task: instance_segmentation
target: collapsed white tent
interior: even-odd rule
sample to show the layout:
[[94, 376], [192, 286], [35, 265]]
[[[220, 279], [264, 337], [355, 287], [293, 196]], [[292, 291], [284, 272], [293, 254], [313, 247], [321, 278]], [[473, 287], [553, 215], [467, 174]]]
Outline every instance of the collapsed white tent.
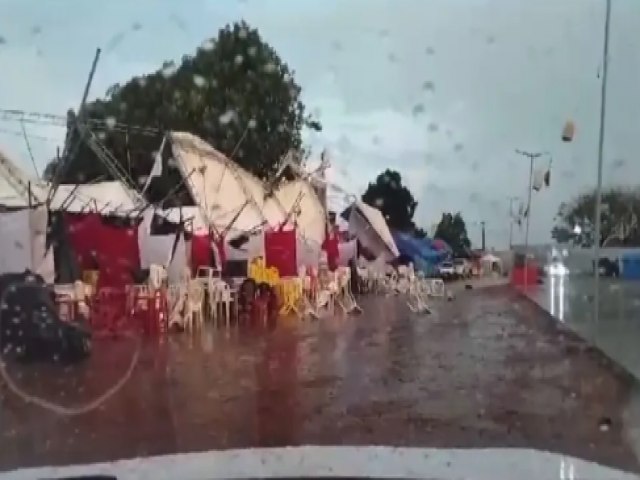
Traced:
[[137, 192], [130, 189], [118, 181], [105, 181], [91, 184], [74, 185], [68, 184], [59, 184], [50, 202], [50, 209], [54, 211], [63, 211], [73, 213], [82, 213], [95, 212], [107, 216], [137, 216], [147, 203]]
[[16, 165], [5, 155], [0, 150], [0, 206], [6, 209], [25, 208], [40, 203], [43, 197], [44, 190], [38, 181], [29, 177], [25, 172]]
[[381, 212], [377, 209], [368, 205], [361, 201], [356, 199], [351, 206], [349, 217], [349, 233], [356, 236], [362, 245], [370, 252], [377, 257], [382, 257], [386, 261], [390, 261], [399, 256], [399, 252], [384, 218]]
[[183, 132], [171, 132], [169, 136], [172, 154], [194, 201], [199, 207], [206, 222], [208, 222], [218, 231], [228, 230], [231, 235], [270, 228], [295, 227], [299, 233], [301, 248], [319, 252], [325, 233], [326, 218], [324, 208], [309, 182], [301, 179], [281, 184], [273, 194], [269, 194], [263, 182], [239, 166], [201, 139], [191, 134]]
[[[138, 193], [128, 188], [118, 181], [106, 181], [90, 184], [75, 185], [69, 184], [59, 184], [49, 204], [49, 209], [53, 211], [64, 211], [74, 213], [96, 212], [106, 215], [121, 216], [136, 215], [146, 202]], [[7, 209], [26, 208], [44, 204], [48, 200], [52, 186], [48, 184], [30, 177], [5, 155], [0, 152], [0, 207]]]
[[277, 227], [284, 219], [283, 211], [271, 202], [265, 202], [265, 191], [262, 182], [239, 167], [201, 139], [191, 134], [182, 132], [173, 132], [169, 134], [172, 153], [189, 191], [194, 201], [202, 211], [204, 217], [216, 230], [221, 231], [228, 229], [239, 231], [249, 231], [264, 226]]

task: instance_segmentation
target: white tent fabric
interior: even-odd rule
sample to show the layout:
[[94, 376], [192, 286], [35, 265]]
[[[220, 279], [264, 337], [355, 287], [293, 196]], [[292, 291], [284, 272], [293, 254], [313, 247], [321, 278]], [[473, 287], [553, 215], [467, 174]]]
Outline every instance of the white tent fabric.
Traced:
[[374, 255], [378, 257], [382, 256], [386, 262], [392, 260], [398, 256], [399, 252], [384, 218], [382, 214], [379, 210], [364, 203], [357, 199], [352, 205], [349, 220], [349, 232], [357, 237], [364, 247]]
[[[39, 181], [31, 178], [11, 160], [0, 151], [0, 206], [7, 208], [15, 208], [28, 207], [41, 202], [44, 197], [43, 192], [45, 191]], [[29, 197], [29, 190], [31, 190], [31, 204]]]
[[311, 185], [307, 182], [303, 180], [298, 180], [286, 183], [280, 186], [275, 193], [279, 204], [283, 207], [288, 218], [288, 223], [293, 226], [293, 219], [300, 234], [306, 241], [319, 246], [323, 243], [325, 232], [326, 221], [324, 209]]
[[276, 227], [283, 218], [282, 211], [272, 206], [264, 207], [264, 189], [260, 181], [243, 170], [201, 139], [188, 133], [172, 132], [170, 136], [173, 155], [192, 197], [214, 228], [219, 231], [226, 230], [233, 221], [233, 230], [244, 231], [251, 230], [264, 224]]
[[54, 255], [53, 248], [47, 249], [48, 215], [47, 208], [43, 206], [38, 208], [30, 210], [29, 221], [30, 225], [31, 237], [32, 270], [42, 276], [45, 282], [52, 284], [55, 280], [55, 274]]
[[482, 267], [485, 272], [491, 272], [495, 267], [499, 271], [501, 271], [503, 267], [503, 263], [500, 258], [490, 253], [487, 253], [481, 257], [480, 262]]
[[189, 262], [187, 252], [187, 246], [184, 239], [184, 235], [180, 234], [177, 243], [173, 256], [167, 268], [167, 276], [170, 283], [179, 283], [182, 279], [185, 268], [189, 266]]
[[162, 235], [151, 235], [151, 223], [154, 212], [148, 209], [143, 215], [143, 219], [138, 228], [138, 241], [139, 247], [141, 268], [145, 269], [150, 267], [151, 263], [167, 267], [171, 261], [172, 257], [172, 251], [176, 238], [176, 234]]
[[301, 235], [298, 235], [296, 245], [296, 254], [298, 267], [302, 266], [309, 267], [309, 266], [317, 268], [319, 264], [322, 252], [322, 245], [314, 241], [308, 240]]
[[306, 242], [321, 244], [324, 238], [325, 218], [324, 209], [313, 188], [305, 180], [298, 180], [281, 185], [273, 195], [268, 195], [264, 183], [240, 167], [198, 137], [185, 132], [171, 132], [170, 137], [173, 155], [192, 196], [202, 212], [218, 231], [229, 228], [230, 234], [249, 231], [262, 227], [278, 228], [286, 221], [291, 225], [296, 221], [300, 235], [304, 237]]
[[350, 261], [356, 258], [357, 250], [357, 243], [356, 239], [345, 242], [339, 243], [339, 265], [344, 266], [348, 266]]
[[33, 265], [31, 253], [30, 240], [31, 236], [29, 218], [29, 210], [22, 210], [15, 212], [9, 212], [0, 214], [0, 230], [2, 233], [0, 240], [0, 273], [10, 273], [21, 272], [28, 268], [31, 269]]
[[[49, 207], [53, 210], [62, 210], [73, 213], [90, 212], [99, 212], [105, 215], [126, 216], [131, 214], [137, 216], [139, 210], [145, 203], [144, 199], [138, 194], [117, 181], [107, 181], [91, 184], [78, 185], [64, 184], [59, 185]], [[23, 208], [43, 203], [47, 200], [51, 185], [31, 178], [0, 151], [0, 206], [8, 208]]]
[[69, 184], [63, 184], [59, 185], [51, 202], [51, 210], [62, 210], [73, 213], [94, 212], [99, 212], [104, 215], [124, 216], [133, 215], [138, 215], [145, 202], [141, 196], [128, 188], [118, 181], [106, 181], [92, 184], [75, 185]]
[[24, 209], [19, 211], [0, 213], [0, 273], [11, 273], [22, 272], [27, 268], [43, 276], [46, 282], [53, 283], [54, 277], [53, 252], [46, 250], [47, 212], [43, 207], [38, 209]]

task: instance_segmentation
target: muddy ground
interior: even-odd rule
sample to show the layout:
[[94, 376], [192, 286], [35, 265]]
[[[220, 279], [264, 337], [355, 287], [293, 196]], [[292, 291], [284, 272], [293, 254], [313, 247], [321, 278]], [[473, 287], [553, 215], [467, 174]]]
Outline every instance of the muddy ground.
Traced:
[[528, 447], [558, 452], [629, 470], [640, 471], [633, 444], [636, 404], [634, 379], [550, 318], [545, 312], [506, 286], [460, 291], [453, 302], [435, 301], [432, 316], [412, 315], [401, 298], [380, 296], [360, 299], [365, 312], [358, 317], [335, 317], [312, 322], [286, 318], [270, 329], [246, 326], [171, 336], [162, 343], [132, 339], [97, 342], [93, 357], [82, 367], [8, 367], [14, 381], [27, 394], [37, 396], [59, 406], [78, 407], [103, 394], [125, 374], [137, 347], [141, 356], [129, 379], [113, 396], [88, 413], [70, 416], [26, 402], [3, 383], [0, 395], [0, 469], [39, 465], [83, 463], [158, 454], [214, 449], [312, 444], [447, 447]]

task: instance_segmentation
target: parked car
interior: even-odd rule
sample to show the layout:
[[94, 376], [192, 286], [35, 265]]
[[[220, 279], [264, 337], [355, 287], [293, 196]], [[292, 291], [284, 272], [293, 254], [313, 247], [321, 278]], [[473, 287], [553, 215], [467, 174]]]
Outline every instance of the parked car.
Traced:
[[439, 264], [437, 270], [438, 276], [444, 279], [452, 279], [456, 277], [456, 271], [455, 267], [453, 263], [446, 261], [448, 262], [443, 262]]
[[462, 278], [467, 278], [471, 277], [472, 273], [472, 267], [471, 263], [467, 260], [462, 258], [454, 259], [453, 264], [455, 271], [455, 276]]
[[606, 257], [600, 258], [598, 263], [599, 271], [600, 276], [617, 278], [620, 274], [620, 268], [617, 259], [613, 260]]

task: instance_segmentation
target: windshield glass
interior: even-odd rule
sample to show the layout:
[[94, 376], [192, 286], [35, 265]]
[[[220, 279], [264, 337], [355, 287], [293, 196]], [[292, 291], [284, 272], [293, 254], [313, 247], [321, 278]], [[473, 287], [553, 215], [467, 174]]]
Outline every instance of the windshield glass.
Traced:
[[[318, 460], [336, 475], [352, 476], [356, 464], [375, 476], [373, 457], [384, 460], [386, 476], [413, 478], [468, 474], [445, 465], [517, 461], [500, 450], [483, 452], [494, 457], [445, 457], [458, 449], [524, 449], [533, 453], [523, 468], [537, 471], [533, 463], [552, 464], [562, 478], [591, 478], [575, 459], [640, 474], [640, 405], [638, 399], [640, 324], [640, 162], [640, 97], [633, 93], [640, 83], [640, 2], [629, 0], [339, 0], [295, 2], [283, 0], [65, 0], [0, 0], [0, 475], [16, 469], [124, 461], [155, 464], [160, 476], [174, 475], [168, 454], [186, 454], [174, 463], [196, 473], [195, 453], [231, 451], [219, 476], [260, 474], [248, 468], [282, 457], [290, 476], [317, 474], [298, 455]], [[334, 452], [255, 450], [309, 445], [370, 447], [351, 465]], [[392, 447], [432, 448], [429, 462], [399, 462]]]

